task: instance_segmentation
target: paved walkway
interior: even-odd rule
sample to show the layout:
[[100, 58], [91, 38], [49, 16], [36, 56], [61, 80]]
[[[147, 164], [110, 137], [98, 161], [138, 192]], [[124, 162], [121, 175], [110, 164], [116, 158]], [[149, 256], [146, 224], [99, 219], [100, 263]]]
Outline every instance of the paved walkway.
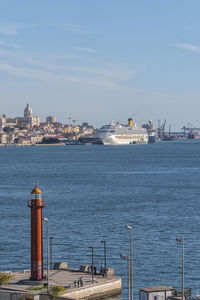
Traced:
[[[50, 271], [50, 285], [59, 285], [63, 286], [67, 288], [77, 288], [79, 287], [74, 285], [74, 281], [76, 281], [77, 282], [82, 276], [83, 286], [87, 286], [92, 285], [92, 278], [91, 274], [84, 273], [74, 269], [70, 269], [72, 270], [56, 270]], [[43, 286], [43, 285], [45, 281], [44, 280], [40, 282], [36, 281], [29, 281], [30, 275], [30, 271], [26, 271], [24, 272], [18, 272], [12, 273], [14, 277], [10, 282], [8, 285], [1, 287], [4, 289], [8, 289], [18, 291], [25, 291], [30, 290], [31, 287], [38, 286]], [[104, 277], [101, 275], [94, 275], [94, 283], [98, 284], [103, 283], [105, 283], [112, 280], [118, 277], [112, 276]], [[46, 275], [46, 272], [44, 272], [44, 275]]]

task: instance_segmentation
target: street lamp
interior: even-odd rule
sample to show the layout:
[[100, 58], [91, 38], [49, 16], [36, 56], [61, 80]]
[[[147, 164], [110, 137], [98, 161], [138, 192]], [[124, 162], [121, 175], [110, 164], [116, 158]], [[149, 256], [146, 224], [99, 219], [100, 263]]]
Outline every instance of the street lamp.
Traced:
[[131, 300], [133, 300], [133, 264], [132, 249], [132, 227], [128, 225], [126, 225], [125, 228], [130, 231], [130, 270], [131, 276], [130, 280], [131, 282]]
[[105, 275], [106, 277], [107, 273], [106, 267], [107, 269], [106, 264], [106, 241], [105, 240], [100, 242], [104, 244], [104, 277]]
[[95, 247], [91, 246], [88, 248], [92, 249], [92, 285], [94, 282], [94, 248]]
[[53, 270], [53, 266], [52, 253], [52, 248], [53, 244], [52, 243], [53, 237], [50, 237], [50, 258], [51, 266], [51, 270]]
[[49, 290], [49, 240], [48, 225], [48, 218], [44, 218], [43, 216], [43, 221], [46, 222], [47, 226], [47, 290]]
[[127, 271], [128, 275], [127, 278], [128, 292], [128, 300], [130, 300], [130, 280], [129, 276], [130, 278], [129, 265], [129, 256], [128, 256], [121, 254], [120, 255], [121, 260], [122, 259], [126, 259], [127, 261]]
[[176, 238], [176, 240], [178, 243], [182, 243], [182, 300], [184, 300], [184, 237], [180, 238]]

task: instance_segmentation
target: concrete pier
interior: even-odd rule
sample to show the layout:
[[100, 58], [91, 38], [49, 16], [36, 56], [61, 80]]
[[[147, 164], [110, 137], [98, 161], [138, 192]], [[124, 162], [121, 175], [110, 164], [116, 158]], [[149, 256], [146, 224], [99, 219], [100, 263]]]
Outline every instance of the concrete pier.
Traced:
[[[115, 295], [120, 294], [122, 289], [121, 278], [117, 276], [110, 276], [104, 277], [101, 275], [94, 275], [94, 284], [92, 281], [91, 274], [81, 272], [77, 269], [68, 269], [64, 270], [56, 270], [50, 271], [50, 286], [64, 286], [66, 290], [63, 294], [59, 295], [58, 299], [98, 299]], [[45, 289], [37, 290], [32, 290], [32, 288], [39, 288], [43, 286], [46, 281], [45, 280], [39, 281], [30, 281], [30, 271], [26, 271], [24, 272], [19, 272], [13, 273], [14, 278], [12, 280], [9, 284], [1, 287], [0, 290], [0, 300], [17, 300], [22, 298], [27, 299], [26, 295], [31, 295], [32, 299], [49, 300]], [[77, 282], [82, 277], [83, 286], [78, 287]]]

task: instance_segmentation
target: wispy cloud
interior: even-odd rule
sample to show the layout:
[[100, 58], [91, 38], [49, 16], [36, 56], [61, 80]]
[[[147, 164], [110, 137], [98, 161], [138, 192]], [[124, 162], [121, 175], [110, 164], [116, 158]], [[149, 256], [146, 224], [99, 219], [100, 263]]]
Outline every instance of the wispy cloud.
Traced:
[[199, 53], [200, 51], [200, 46], [194, 45], [195, 44], [180, 43], [181, 44], [176, 44], [176, 47], [180, 49], [186, 50], [192, 52]]
[[87, 47], [74, 47], [73, 49], [78, 51], [90, 53], [96, 54], [97, 52], [97, 51], [91, 48]]
[[22, 27], [20, 25], [14, 24], [0, 24], [0, 35], [9, 36], [17, 35], [19, 32], [19, 31]]
[[63, 31], [74, 33], [86, 34], [87, 32], [87, 31], [84, 27], [77, 24], [63, 23], [44, 23], [43, 26], [54, 27], [59, 29]]
[[61, 22], [40, 22], [36, 23], [28, 23], [24, 25], [24, 29], [35, 28], [48, 28], [46, 29], [53, 28], [58, 29], [58, 30], [70, 33], [85, 34], [87, 33], [87, 31], [85, 27], [79, 24], [69, 23], [65, 22], [59, 23]]
[[[16, 43], [12, 42], [9, 41], [5, 39], [6, 40], [2, 39], [4, 40], [0, 40], [0, 46], [2, 46], [6, 49], [13, 49], [15, 50], [20, 48], [20, 45]], [[1, 52], [1, 48], [0, 50]]]
[[67, 82], [72, 82], [80, 84], [84, 84], [101, 86], [113, 88], [113, 87], [117, 87], [117, 85], [114, 81], [110, 80], [106, 80], [105, 78], [98, 79], [100, 78], [90, 78], [78, 76], [79, 75], [64, 74], [41, 70], [42, 69], [34, 69], [30, 67], [20, 67], [16, 66], [6, 63], [0, 63], [0, 69], [1, 73], [2, 71], [18, 77], [21, 77], [35, 79], [41, 81], [56, 82], [60, 84], [64, 84]]
[[[6, 52], [0, 51], [0, 55], [4, 56], [4, 60], [1, 59], [0, 64], [0, 70], [2, 74], [7, 73], [13, 76], [18, 77], [30, 78], [34, 80], [52, 82], [60, 84], [64, 84], [67, 82], [72, 82], [80, 84], [96, 85], [101, 86], [113, 88], [114, 87], [122, 87], [124, 82], [128, 80], [135, 74], [135, 70], [128, 69], [120, 67], [112, 66], [108, 66], [104, 68], [96, 66], [86, 68], [81, 66], [65, 65], [66, 66], [55, 64], [49, 62], [38, 60], [31, 57], [26, 56], [22, 54], [18, 54], [15, 62], [14, 55], [12, 59], [10, 59], [13, 52]], [[8, 54], [8, 59], [5, 58]]]
[[0, 35], [7, 36], [14, 36], [19, 34], [20, 30], [26, 30], [32, 28], [37, 28], [35, 29], [42, 28], [49, 28], [49, 27], [58, 29], [59, 30], [71, 33], [87, 34], [87, 31], [85, 27], [78, 24], [67, 23], [49, 22], [38, 22], [40, 23], [36, 23], [16, 24], [8, 24], [0, 23]]
[[131, 69], [126, 69], [118, 67], [115, 67], [111, 66], [113, 67], [104, 68], [100, 68], [98, 67], [94, 68], [90, 68], [72, 67], [66, 67], [65, 69], [75, 72], [77, 72], [85, 75], [88, 74], [90, 75], [107, 79], [109, 78], [115, 81], [120, 82], [125, 81], [132, 77], [136, 72], [135, 70]]
[[20, 52], [19, 49], [21, 49], [21, 46], [17, 44], [10, 44], [10, 47], [5, 47], [5, 45], [3, 41], [1, 42], [0, 40], [0, 51], [1, 59], [3, 59], [17, 61], [24, 64], [36, 64], [40, 63], [42, 65], [46, 64], [45, 61], [50, 61], [52, 66], [54, 65], [53, 62], [61, 62], [62, 66], [63, 65], [63, 61], [65, 62], [84, 59], [86, 57], [83, 55], [77, 55], [69, 53], [60, 53], [54, 54], [56, 53], [51, 53], [39, 54], [41, 53], [35, 54], [35, 57], [29, 53], [28, 55], [26, 52]]
[[0, 70], [4, 72], [9, 73], [12, 75], [19, 77], [22, 77], [35, 79], [40, 80], [44, 80], [49, 78], [49, 76], [48, 72], [41, 72], [37, 70], [31, 69], [33, 68], [17, 67], [8, 63], [0, 63]]
[[[133, 69], [116, 64], [116, 65], [97, 60], [97, 55], [95, 55], [96, 61], [92, 55], [93, 54], [99, 53], [93, 47], [72, 46], [68, 53], [50, 53], [48, 49], [41, 53], [28, 51], [22, 44], [20, 48], [16, 41], [18, 39], [8, 36], [11, 35], [17, 35], [21, 30], [25, 31], [29, 31], [29, 29], [38, 29], [42, 28], [47, 29], [52, 28], [52, 31], [61, 30], [69, 32], [78, 33], [82, 34], [87, 32], [84, 27], [74, 24], [50, 22], [38, 22], [40, 23], [12, 24], [0, 24], [0, 66], [1, 76], [6, 73], [16, 77], [32, 78], [34, 80], [44, 80], [51, 83], [53, 81], [58, 83], [71, 82], [83, 83], [93, 85], [99, 85], [107, 87], [122, 87], [137, 72]], [[2, 37], [1, 38], [1, 34], [6, 36]]]

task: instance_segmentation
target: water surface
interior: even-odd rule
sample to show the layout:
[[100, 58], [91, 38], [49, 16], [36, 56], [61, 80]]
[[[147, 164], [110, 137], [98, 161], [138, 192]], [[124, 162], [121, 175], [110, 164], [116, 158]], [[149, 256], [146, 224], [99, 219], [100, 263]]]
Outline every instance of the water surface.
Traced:
[[40, 147], [0, 147], [0, 245], [3, 249], [0, 253], [0, 271], [7, 270], [21, 270], [30, 268], [30, 210], [27, 206], [27, 201], [31, 198], [30, 191], [32, 190], [34, 181], [38, 181], [46, 203], [43, 213], [49, 220], [50, 235], [54, 238], [53, 256], [55, 261], [66, 260], [70, 267], [78, 267], [82, 264], [91, 264], [90, 246], [95, 246], [95, 263], [98, 269], [103, 261], [103, 248], [102, 239], [107, 241], [107, 262], [123, 280], [123, 299], [126, 299], [127, 263], [119, 258], [120, 253], [129, 255], [129, 233], [125, 228], [126, 223], [133, 226], [134, 246], [134, 297], [138, 298], [139, 288], [156, 285], [171, 285], [181, 289], [181, 246], [176, 243], [176, 236], [185, 237], [185, 287], [193, 287], [193, 294], [200, 293], [200, 276], [199, 272], [200, 258], [200, 155], [200, 143], [196, 141], [186, 141], [143, 145], [119, 146], [62, 146]]

